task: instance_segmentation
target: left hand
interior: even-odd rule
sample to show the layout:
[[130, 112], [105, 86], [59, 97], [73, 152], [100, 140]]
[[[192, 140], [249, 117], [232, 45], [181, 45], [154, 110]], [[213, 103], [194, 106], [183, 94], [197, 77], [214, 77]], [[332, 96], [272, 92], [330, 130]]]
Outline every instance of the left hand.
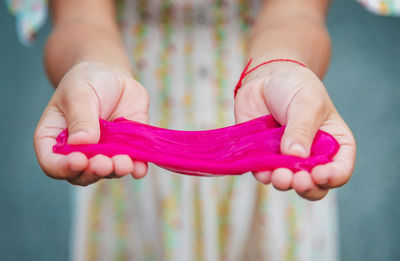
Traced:
[[135, 178], [143, 178], [147, 172], [147, 163], [132, 159], [127, 155], [118, 155], [111, 157], [99, 154], [89, 159], [82, 152], [74, 152], [67, 155], [58, 154], [53, 152], [53, 147], [56, 143], [56, 138], [63, 129], [68, 128], [69, 133], [68, 144], [97, 144], [100, 139], [100, 133], [99, 118], [110, 120], [121, 117], [144, 123], [148, 122], [148, 112], [149, 101], [147, 93], [143, 86], [131, 77], [130, 71], [106, 64], [93, 62], [83, 62], [75, 65], [64, 75], [48, 105], [42, 115], [35, 132], [34, 139], [34, 147], [38, 161], [44, 172], [50, 177], [57, 179], [64, 179], [75, 185], [87, 186], [105, 178], [118, 178], [130, 174]]
[[275, 188], [282, 191], [293, 189], [302, 197], [309, 200], [320, 200], [328, 193], [329, 189], [341, 186], [347, 183], [352, 174], [355, 162], [356, 146], [354, 138], [350, 130], [335, 108], [323, 84], [317, 76], [310, 70], [294, 63], [288, 62], [276, 62], [260, 67], [247, 76], [235, 99], [235, 115], [236, 123], [247, 121], [271, 113], [279, 123], [286, 126], [281, 142], [281, 150], [282, 154], [304, 157], [308, 157], [315, 134], [320, 129], [332, 135], [340, 143], [340, 149], [331, 162], [324, 165], [316, 166], [311, 172], [301, 171], [294, 173], [289, 169], [281, 168], [270, 171], [265, 171], [254, 173], [257, 180], [265, 184], [272, 183]]

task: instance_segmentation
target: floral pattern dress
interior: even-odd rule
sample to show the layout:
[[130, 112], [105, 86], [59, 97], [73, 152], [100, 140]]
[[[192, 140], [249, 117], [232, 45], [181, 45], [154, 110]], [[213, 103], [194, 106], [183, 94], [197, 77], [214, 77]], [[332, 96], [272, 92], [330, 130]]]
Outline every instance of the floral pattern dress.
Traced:
[[[112, 180], [104, 180], [85, 188], [75, 188], [76, 201], [72, 260], [331, 260], [338, 259], [336, 200], [333, 192], [320, 202], [309, 202], [300, 198], [293, 192], [280, 192], [271, 187], [258, 183], [251, 174], [233, 177], [204, 178], [180, 175], [150, 165], [148, 176], [140, 181], [128, 177]], [[150, 96], [150, 123], [165, 128], [188, 130], [210, 129], [233, 124], [233, 88], [245, 63], [245, 52], [249, 31], [263, 0], [116, 0], [121, 30], [127, 53], [131, 59], [134, 75], [146, 88]], [[18, 27], [22, 41], [28, 44], [46, 17], [46, 0], [7, 0], [11, 11], [16, 14]], [[362, 1], [371, 8], [379, 2], [390, 7], [386, 13], [399, 11], [395, 1], [371, 1]]]

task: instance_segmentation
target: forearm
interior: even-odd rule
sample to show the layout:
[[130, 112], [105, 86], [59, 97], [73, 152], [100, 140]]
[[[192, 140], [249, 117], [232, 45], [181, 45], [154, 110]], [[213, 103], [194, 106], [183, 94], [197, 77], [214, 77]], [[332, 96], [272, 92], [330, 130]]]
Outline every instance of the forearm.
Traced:
[[301, 3], [290, 5], [277, 1], [267, 1], [260, 13], [251, 35], [248, 52], [249, 58], [253, 58], [252, 67], [267, 60], [282, 58], [287, 58], [296, 60], [305, 64], [321, 78], [323, 77], [328, 67], [331, 49], [330, 42], [330, 38], [325, 25], [325, 12], [328, 6], [309, 7]]
[[[130, 65], [124, 50], [120, 37], [119, 31], [115, 20], [113, 7], [109, 4], [101, 6], [100, 3], [100, 10], [91, 10], [90, 5], [77, 8], [69, 6], [62, 9], [58, 5], [63, 5], [66, 1], [61, 0], [59, 1], [53, 1], [52, 11], [53, 17], [53, 30], [48, 39], [45, 49], [45, 66], [50, 80], [56, 86], [67, 71], [76, 64], [83, 62], [96, 62], [108, 64], [122, 69], [128, 72], [130, 71]], [[87, 9], [92, 11], [84, 11]], [[91, 2], [85, 0], [84, 2]]]

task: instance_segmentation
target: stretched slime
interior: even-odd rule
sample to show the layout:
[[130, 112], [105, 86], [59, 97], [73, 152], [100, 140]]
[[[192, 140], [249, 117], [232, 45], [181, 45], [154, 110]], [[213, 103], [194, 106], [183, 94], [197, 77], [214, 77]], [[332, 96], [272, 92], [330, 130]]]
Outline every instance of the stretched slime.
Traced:
[[285, 127], [278, 124], [270, 114], [250, 121], [224, 128], [202, 131], [179, 131], [160, 128], [120, 118], [110, 122], [100, 119], [100, 126], [101, 136], [98, 144], [73, 145], [67, 144], [68, 136], [68, 129], [63, 130], [58, 136], [52, 151], [61, 154], [68, 154], [72, 152], [82, 152], [89, 158], [101, 154], [111, 157], [115, 155], [126, 154], [133, 159], [152, 163], [169, 170], [179, 173], [191, 175], [239, 175], [249, 171], [272, 170], [278, 168], [288, 168], [294, 171], [304, 170], [311, 171], [313, 167], [330, 162], [340, 147], [337, 141], [328, 133], [321, 131], [317, 132], [308, 158], [303, 158], [280, 154], [280, 143]]

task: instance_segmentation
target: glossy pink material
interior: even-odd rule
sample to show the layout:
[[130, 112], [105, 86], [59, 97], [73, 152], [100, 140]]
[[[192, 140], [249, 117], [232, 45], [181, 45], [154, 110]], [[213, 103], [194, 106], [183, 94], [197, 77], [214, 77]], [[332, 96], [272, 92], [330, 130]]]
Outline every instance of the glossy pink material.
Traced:
[[318, 131], [313, 143], [310, 157], [306, 158], [284, 155], [280, 154], [280, 142], [284, 129], [274, 120], [272, 116], [268, 115], [243, 123], [220, 129], [201, 131], [179, 131], [160, 128], [139, 123], [120, 118], [110, 122], [100, 119], [101, 137], [98, 144], [82, 145], [67, 145], [68, 131], [64, 130], [57, 138], [57, 143], [53, 149], [55, 153], [66, 154], [77, 151], [82, 152], [90, 158], [98, 154], [110, 156], [126, 154], [134, 159], [153, 163], [165, 168], [179, 173], [193, 175], [238, 175], [250, 171], [272, 170], [280, 167], [288, 168], [294, 171], [305, 170], [310, 171], [314, 166], [330, 162], [338, 150], [339, 144], [332, 136], [322, 131]]

